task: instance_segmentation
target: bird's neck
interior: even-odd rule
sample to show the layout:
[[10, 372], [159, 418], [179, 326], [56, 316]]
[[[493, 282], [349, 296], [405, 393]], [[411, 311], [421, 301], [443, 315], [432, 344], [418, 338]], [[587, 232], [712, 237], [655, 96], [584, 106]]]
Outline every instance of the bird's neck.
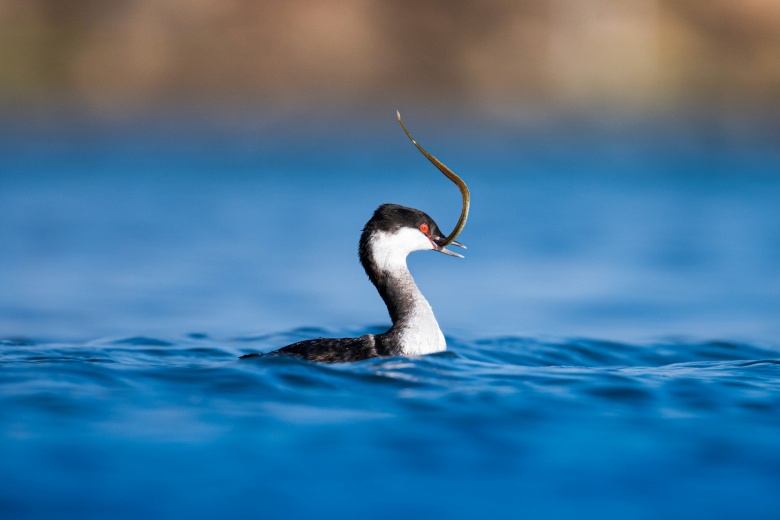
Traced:
[[446, 350], [446, 344], [431, 307], [417, 286], [408, 268], [406, 261], [407, 253], [373, 246], [366, 256], [360, 255], [363, 265], [387, 307], [393, 324], [392, 328], [384, 335], [391, 344], [392, 353], [400, 355], [416, 355], [432, 353]]
[[404, 261], [404, 268], [386, 272], [383, 278], [384, 283], [376, 286], [387, 306], [393, 323], [388, 335], [397, 339], [402, 355], [416, 355], [427, 354], [446, 350], [446, 343], [430, 305], [418, 288]]

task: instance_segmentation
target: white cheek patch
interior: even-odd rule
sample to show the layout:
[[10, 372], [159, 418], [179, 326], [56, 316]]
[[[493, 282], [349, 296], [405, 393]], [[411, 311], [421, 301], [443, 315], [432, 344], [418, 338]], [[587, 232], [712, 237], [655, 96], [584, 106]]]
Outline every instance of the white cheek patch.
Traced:
[[380, 269], [392, 269], [398, 267], [406, 267], [406, 258], [410, 252], [425, 250], [433, 250], [434, 248], [430, 239], [420, 231], [412, 228], [401, 228], [393, 233], [379, 231], [372, 236], [372, 249], [375, 260]]

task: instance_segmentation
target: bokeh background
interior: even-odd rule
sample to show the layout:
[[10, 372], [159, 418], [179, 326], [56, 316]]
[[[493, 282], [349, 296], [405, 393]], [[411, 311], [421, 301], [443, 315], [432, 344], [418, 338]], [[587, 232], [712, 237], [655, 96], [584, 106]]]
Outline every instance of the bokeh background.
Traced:
[[675, 111], [683, 109], [720, 112], [777, 110], [780, 90], [780, 6], [772, 0], [665, 1], [661, 0], [408, 1], [358, 0], [313, 1], [183, 0], [4, 0], [0, 6], [0, 97], [7, 108], [20, 105], [40, 116], [63, 104], [88, 114], [120, 117], [165, 107], [226, 109], [254, 105], [295, 112], [370, 108], [381, 102], [408, 105], [411, 101], [445, 110], [470, 108], [497, 116], [522, 110]]
[[655, 0], [413, 1], [355, 0], [277, 2], [249, 0], [0, 0], [0, 286], [0, 326], [6, 335], [79, 336], [207, 332], [238, 335], [310, 325], [344, 327], [387, 323], [385, 311], [354, 259], [358, 231], [378, 203], [395, 202], [427, 210], [445, 230], [454, 224], [459, 196], [409, 145], [394, 120], [399, 108], [417, 139], [471, 183], [475, 206], [462, 240], [472, 247], [464, 264], [417, 254], [410, 262], [445, 330], [478, 334], [543, 334], [631, 339], [680, 334], [698, 337], [772, 340], [780, 331], [780, 225], [777, 212], [780, 123], [780, 4], [772, 0]]

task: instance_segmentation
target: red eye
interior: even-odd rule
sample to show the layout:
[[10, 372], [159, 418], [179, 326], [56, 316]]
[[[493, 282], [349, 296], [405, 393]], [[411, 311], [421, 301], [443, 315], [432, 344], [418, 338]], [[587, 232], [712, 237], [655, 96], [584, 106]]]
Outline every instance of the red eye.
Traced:
[[420, 225], [419, 228], [423, 233], [427, 234], [429, 230], [429, 227], [427, 223], [424, 223]]

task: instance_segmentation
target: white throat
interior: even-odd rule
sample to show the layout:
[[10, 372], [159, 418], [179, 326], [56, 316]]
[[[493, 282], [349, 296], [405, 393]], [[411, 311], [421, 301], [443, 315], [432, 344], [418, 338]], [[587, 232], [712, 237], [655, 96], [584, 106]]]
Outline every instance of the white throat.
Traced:
[[394, 233], [378, 232], [373, 235], [371, 251], [375, 263], [379, 271], [387, 277], [387, 283], [393, 286], [393, 294], [402, 300], [406, 311], [404, 319], [393, 325], [393, 330], [397, 331], [403, 355], [422, 355], [446, 350], [446, 342], [433, 313], [431, 306], [419, 290], [407, 266], [406, 259], [409, 253], [421, 250], [432, 250], [433, 246], [429, 239], [420, 231], [412, 228], [401, 228]]

